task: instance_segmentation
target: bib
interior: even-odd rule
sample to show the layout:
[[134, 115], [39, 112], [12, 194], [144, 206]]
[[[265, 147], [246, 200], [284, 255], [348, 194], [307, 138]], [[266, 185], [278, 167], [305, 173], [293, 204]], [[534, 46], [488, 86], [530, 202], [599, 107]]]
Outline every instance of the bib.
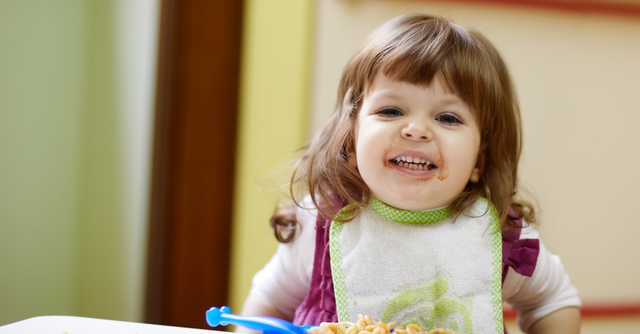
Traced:
[[358, 314], [370, 315], [372, 319], [404, 325], [412, 323], [421, 325], [425, 330], [442, 327], [460, 334], [479, 333], [504, 333], [502, 315], [501, 280], [502, 242], [499, 223], [495, 212], [486, 199], [480, 199], [456, 218], [451, 216], [448, 208], [419, 212], [396, 210], [373, 197], [368, 205], [352, 222], [344, 223], [333, 222], [330, 231], [330, 254], [338, 320], [356, 322]]

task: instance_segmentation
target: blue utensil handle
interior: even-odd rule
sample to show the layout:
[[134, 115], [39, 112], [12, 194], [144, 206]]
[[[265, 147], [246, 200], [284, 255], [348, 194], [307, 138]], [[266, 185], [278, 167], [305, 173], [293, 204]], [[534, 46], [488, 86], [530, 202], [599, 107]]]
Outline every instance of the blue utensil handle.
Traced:
[[224, 314], [229, 314], [230, 312], [230, 308], [226, 306], [221, 307], [223, 308], [219, 308], [213, 307], [206, 312], [206, 316], [207, 322], [211, 327], [221, 326], [225, 326], [229, 324], [228, 323], [222, 321], [223, 315]]
[[211, 327], [221, 326], [225, 326], [229, 324], [238, 325], [262, 332], [266, 334], [305, 334], [307, 329], [313, 326], [296, 326], [289, 322], [278, 318], [263, 316], [244, 316], [232, 314], [230, 308], [226, 306], [220, 307], [222, 308], [212, 307], [206, 313], [207, 322]]

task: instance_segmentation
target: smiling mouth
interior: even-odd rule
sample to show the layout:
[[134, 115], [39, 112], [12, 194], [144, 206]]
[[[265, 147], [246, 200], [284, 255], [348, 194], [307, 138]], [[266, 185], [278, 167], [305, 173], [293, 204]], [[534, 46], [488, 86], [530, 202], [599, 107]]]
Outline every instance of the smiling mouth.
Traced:
[[409, 168], [407, 169], [422, 171], [429, 171], [438, 167], [427, 160], [416, 157], [406, 156], [401, 156], [390, 160], [390, 161], [400, 167]]

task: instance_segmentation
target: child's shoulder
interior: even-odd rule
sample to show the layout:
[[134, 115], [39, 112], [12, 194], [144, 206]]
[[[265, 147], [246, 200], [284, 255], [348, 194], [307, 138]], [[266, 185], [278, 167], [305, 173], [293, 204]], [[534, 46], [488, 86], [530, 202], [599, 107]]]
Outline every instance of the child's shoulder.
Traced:
[[298, 204], [296, 207], [296, 218], [298, 222], [302, 227], [309, 226], [314, 227], [318, 213], [318, 211], [310, 195], [306, 195]]
[[538, 230], [536, 228], [529, 225], [524, 222], [523, 221], [524, 225], [521, 229], [520, 235], [520, 239], [539, 239], [540, 237]]

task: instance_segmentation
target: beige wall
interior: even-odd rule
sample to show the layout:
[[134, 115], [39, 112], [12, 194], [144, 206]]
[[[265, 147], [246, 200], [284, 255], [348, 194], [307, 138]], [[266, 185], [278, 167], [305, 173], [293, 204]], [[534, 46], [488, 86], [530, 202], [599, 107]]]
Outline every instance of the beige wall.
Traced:
[[[640, 225], [633, 209], [640, 200], [640, 175], [635, 170], [640, 161], [640, 63], [640, 18], [589, 15], [518, 7], [421, 1], [390, 1], [324, 0], [316, 2], [316, 22], [310, 126], [311, 134], [328, 118], [333, 106], [341, 70], [363, 39], [376, 27], [390, 18], [404, 13], [417, 12], [440, 14], [466, 27], [479, 29], [497, 46], [511, 69], [521, 103], [524, 131], [524, 149], [521, 165], [521, 183], [529, 188], [541, 207], [539, 217], [542, 240], [551, 251], [560, 255], [567, 271], [587, 304], [640, 302], [640, 243], [636, 241], [640, 233]], [[640, 322], [631, 324], [640, 330]]]

